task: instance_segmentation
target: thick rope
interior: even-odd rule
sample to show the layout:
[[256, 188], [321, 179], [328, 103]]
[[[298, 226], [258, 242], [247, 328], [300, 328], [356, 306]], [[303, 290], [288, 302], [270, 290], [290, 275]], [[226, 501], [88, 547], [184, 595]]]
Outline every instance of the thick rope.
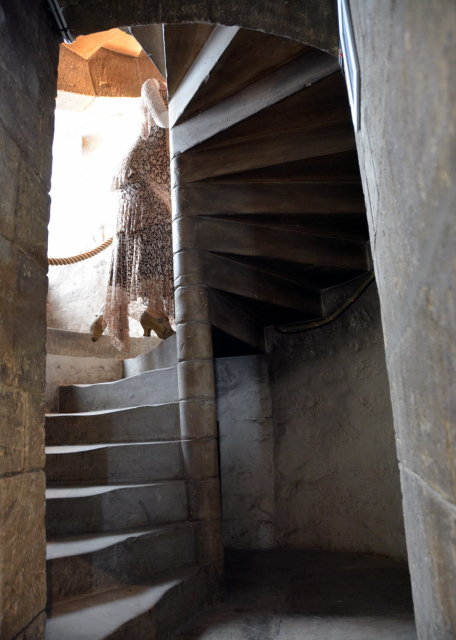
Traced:
[[94, 249], [90, 251], [70, 257], [64, 258], [48, 258], [48, 264], [53, 266], [57, 266], [73, 264], [87, 259], [92, 257], [98, 254], [107, 248], [111, 245], [113, 241], [113, 236], [106, 241]]

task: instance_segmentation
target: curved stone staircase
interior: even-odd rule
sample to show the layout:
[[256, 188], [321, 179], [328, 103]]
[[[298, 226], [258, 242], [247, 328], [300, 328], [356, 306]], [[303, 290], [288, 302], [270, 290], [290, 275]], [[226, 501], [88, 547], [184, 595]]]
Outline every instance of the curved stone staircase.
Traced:
[[[330, 316], [365, 280], [372, 268], [366, 214], [346, 85], [336, 57], [299, 42], [241, 28], [195, 24], [163, 26], [164, 55], [170, 102], [171, 143], [176, 286], [198, 284], [207, 287], [211, 325], [263, 352], [265, 326], [280, 325]], [[147, 50], [147, 41], [141, 40], [145, 27], [131, 30]], [[153, 59], [157, 51], [149, 51]]]
[[176, 340], [173, 338], [131, 361], [124, 361], [124, 379], [115, 382], [61, 387], [59, 395], [59, 412], [46, 416], [46, 467], [47, 483], [46, 502], [48, 605], [47, 640], [164, 639], [203, 605], [206, 596], [204, 571], [197, 565], [194, 524], [190, 522], [178, 409]]
[[[235, 27], [189, 24], [164, 26], [162, 40], [158, 25], [134, 27], [130, 30], [167, 78], [170, 101], [176, 300], [178, 328], [177, 342], [170, 340], [126, 365], [124, 379], [110, 383], [64, 387], [60, 393], [60, 413], [47, 416], [47, 503], [49, 617], [46, 640], [164, 639], [206, 602], [208, 578], [201, 566], [202, 542], [208, 542], [210, 559], [218, 577], [222, 572], [216, 548], [220, 540], [217, 486], [211, 328], [235, 344], [243, 344], [256, 352], [265, 350], [264, 327], [315, 319], [331, 314], [365, 280], [372, 267], [364, 202], [346, 88], [335, 57], [302, 43]], [[199, 466], [209, 466], [200, 485], [187, 483], [185, 464], [189, 450]], [[211, 536], [191, 518], [205, 515], [216, 533]], [[179, 424], [178, 400], [187, 423]], [[194, 440], [180, 440], [185, 430]]]

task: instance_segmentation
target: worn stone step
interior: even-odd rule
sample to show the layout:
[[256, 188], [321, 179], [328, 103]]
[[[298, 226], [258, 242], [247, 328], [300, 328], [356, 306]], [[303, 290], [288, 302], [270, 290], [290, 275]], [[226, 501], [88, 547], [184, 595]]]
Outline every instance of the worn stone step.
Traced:
[[120, 444], [88, 445], [58, 446], [46, 448], [46, 462], [45, 469], [48, 487], [85, 486], [89, 485], [146, 483], [162, 480], [175, 480], [183, 477], [183, 460], [181, 443], [178, 441], [164, 442]]
[[142, 442], [180, 439], [179, 407], [178, 403], [159, 404], [81, 413], [73, 413], [51, 414], [46, 415], [46, 445], [51, 446], [132, 442]]
[[186, 487], [184, 481], [159, 483], [112, 486], [100, 486], [46, 489], [46, 529], [48, 537], [74, 535], [150, 526], [185, 521], [188, 515]]
[[125, 359], [123, 362], [123, 377], [126, 378], [148, 371], [159, 369], [172, 367], [177, 365], [177, 349], [176, 336], [172, 336], [163, 342], [154, 349], [146, 353], [138, 355], [137, 357]]
[[99, 594], [92, 594], [55, 605], [48, 613], [45, 640], [133, 640], [164, 640], [198, 611], [204, 604], [206, 592], [204, 573], [201, 568], [192, 567], [186, 569], [169, 572], [158, 579], [144, 583], [126, 586]]
[[83, 412], [132, 407], [155, 404], [178, 402], [177, 367], [171, 367], [147, 372], [117, 381], [90, 385], [71, 385], [61, 387], [59, 391], [59, 411], [65, 413]]
[[195, 564], [195, 546], [193, 525], [189, 522], [152, 528], [132, 530], [109, 534], [95, 534], [50, 540], [47, 545], [47, 570], [48, 602], [51, 604], [86, 594], [97, 593], [125, 585], [150, 579], [163, 572]]

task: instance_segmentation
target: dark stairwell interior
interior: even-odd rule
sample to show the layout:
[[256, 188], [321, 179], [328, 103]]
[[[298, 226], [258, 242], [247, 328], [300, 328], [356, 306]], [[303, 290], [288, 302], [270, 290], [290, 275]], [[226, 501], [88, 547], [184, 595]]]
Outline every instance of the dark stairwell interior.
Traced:
[[[178, 349], [174, 339], [124, 365], [123, 379], [112, 383], [68, 387], [60, 390], [59, 414], [47, 417], [48, 534], [49, 640], [93, 638], [179, 638], [183, 640], [366, 638], [413, 639], [415, 633], [403, 537], [400, 491], [375, 284], [332, 326], [290, 336], [273, 329], [329, 317], [369, 279], [372, 266], [363, 194], [345, 84], [335, 57], [299, 42], [234, 27], [188, 24], [164, 26], [162, 45], [155, 25], [130, 30], [167, 79], [170, 102], [174, 217], [176, 286], [202, 286], [206, 289], [213, 347], [220, 440], [220, 466], [226, 597], [222, 603], [211, 604], [209, 565], [200, 551], [205, 504], [216, 499], [218, 472], [211, 461], [209, 438], [196, 440], [200, 457], [208, 461], [197, 479], [188, 476], [185, 457], [196, 442], [184, 437], [178, 411]], [[205, 481], [206, 493], [197, 495], [197, 483]], [[202, 614], [176, 630], [206, 604]]]

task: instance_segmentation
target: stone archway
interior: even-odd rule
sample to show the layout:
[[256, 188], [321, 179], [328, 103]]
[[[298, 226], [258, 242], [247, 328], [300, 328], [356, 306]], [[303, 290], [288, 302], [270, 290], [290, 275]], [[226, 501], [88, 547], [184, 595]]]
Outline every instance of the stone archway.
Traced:
[[[420, 639], [453, 638], [456, 634], [454, 599], [456, 569], [455, 546], [456, 473], [454, 400], [450, 385], [455, 376], [454, 256], [456, 177], [454, 110], [456, 82], [451, 81], [455, 66], [456, 9], [443, 1], [430, 9], [426, 0], [409, 0], [399, 5], [351, 0], [362, 80], [361, 130], [358, 139], [387, 347], [387, 358], [401, 465], [408, 545]], [[43, 425], [41, 406], [45, 359], [46, 233], [58, 43], [42, 2], [24, 1], [0, 4], [0, 58], [7, 71], [2, 76], [3, 96], [0, 113], [2, 181], [1, 268], [3, 297], [6, 302], [2, 310], [2, 409], [6, 413], [2, 430], [2, 508], [3, 620], [0, 634], [6, 640], [25, 637], [26, 632], [42, 637], [45, 617]], [[335, 2], [289, 0], [280, 10], [273, 0], [234, 4], [216, 0], [183, 5], [177, 0], [163, 4], [131, 1], [114, 5], [108, 0], [61, 2], [74, 35], [125, 25], [191, 21], [236, 24], [298, 39], [335, 54], [337, 37]]]

